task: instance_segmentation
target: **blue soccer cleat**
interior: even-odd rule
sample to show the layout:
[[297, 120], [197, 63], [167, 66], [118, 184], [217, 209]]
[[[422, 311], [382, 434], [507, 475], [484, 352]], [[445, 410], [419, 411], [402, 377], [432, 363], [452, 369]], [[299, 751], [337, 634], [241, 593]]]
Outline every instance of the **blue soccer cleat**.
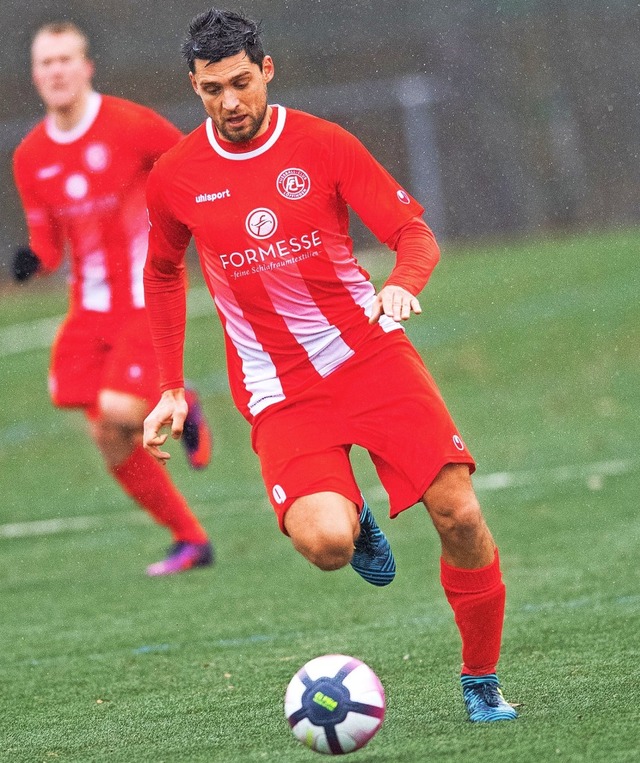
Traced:
[[470, 721], [475, 722], [489, 722], [514, 719], [518, 717], [515, 709], [504, 699], [497, 676], [493, 673], [481, 676], [461, 675], [461, 681], [464, 701], [468, 712]]
[[355, 542], [355, 548], [351, 562], [353, 569], [366, 581], [377, 586], [385, 586], [392, 582], [395, 576], [396, 568], [395, 560], [388, 541], [385, 535], [378, 526], [369, 507], [365, 502], [359, 518], [361, 529], [360, 534]]

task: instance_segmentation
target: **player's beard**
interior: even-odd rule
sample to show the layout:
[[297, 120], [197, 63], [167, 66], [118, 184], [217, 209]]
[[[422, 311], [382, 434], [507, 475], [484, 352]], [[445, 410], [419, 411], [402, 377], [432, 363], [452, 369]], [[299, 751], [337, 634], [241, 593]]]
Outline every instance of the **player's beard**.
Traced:
[[243, 143], [252, 140], [256, 135], [262, 126], [267, 112], [268, 106], [265, 101], [264, 107], [257, 116], [247, 115], [248, 123], [243, 129], [231, 131], [226, 128], [225, 120], [220, 123], [215, 125], [219, 133], [225, 140], [235, 143]]

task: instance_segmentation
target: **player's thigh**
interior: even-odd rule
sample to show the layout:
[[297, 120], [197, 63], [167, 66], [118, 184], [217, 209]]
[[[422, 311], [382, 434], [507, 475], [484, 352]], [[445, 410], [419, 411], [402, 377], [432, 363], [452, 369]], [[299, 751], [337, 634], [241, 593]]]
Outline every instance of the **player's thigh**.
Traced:
[[95, 405], [109, 348], [103, 339], [101, 327], [93, 320], [80, 315], [67, 318], [58, 331], [52, 347], [49, 374], [49, 393], [54, 404], [61, 407], [80, 407], [89, 408]]
[[289, 509], [298, 498], [325, 493], [334, 493], [355, 505], [361, 505], [362, 500], [349, 458], [350, 447], [340, 444], [340, 437], [332, 429], [329, 418], [318, 400], [307, 400], [268, 414], [255, 425], [252, 432], [252, 444], [260, 460], [262, 474], [267, 493], [278, 519], [280, 529], [286, 533], [284, 518]]
[[124, 321], [120, 331], [113, 337], [113, 344], [106, 363], [101, 381], [101, 389], [117, 393], [146, 402], [146, 409], [142, 419], [148, 413], [158, 400], [160, 395], [160, 382], [156, 358], [151, 339], [147, 316], [144, 311], [135, 311]]
[[139, 429], [142, 434], [143, 423], [149, 409], [149, 403], [146, 399], [112, 389], [101, 389], [98, 395], [98, 409], [101, 419], [121, 428], [134, 430]]

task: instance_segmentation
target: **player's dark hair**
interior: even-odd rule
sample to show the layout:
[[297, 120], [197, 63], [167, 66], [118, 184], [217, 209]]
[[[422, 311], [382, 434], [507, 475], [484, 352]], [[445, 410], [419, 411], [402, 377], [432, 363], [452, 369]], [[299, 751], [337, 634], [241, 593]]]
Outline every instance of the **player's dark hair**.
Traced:
[[212, 8], [195, 16], [190, 22], [187, 36], [181, 47], [181, 52], [187, 62], [191, 73], [195, 72], [195, 59], [202, 59], [211, 64], [244, 51], [247, 55], [250, 61], [261, 68], [265, 55], [261, 39], [262, 27], [261, 22], [256, 22], [236, 12]]

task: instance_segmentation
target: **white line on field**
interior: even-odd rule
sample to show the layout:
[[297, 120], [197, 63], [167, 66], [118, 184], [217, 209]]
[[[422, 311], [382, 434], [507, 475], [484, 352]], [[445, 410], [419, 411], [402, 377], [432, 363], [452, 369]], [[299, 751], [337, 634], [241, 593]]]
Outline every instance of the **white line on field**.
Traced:
[[[64, 318], [63, 314], [46, 318], [14, 324], [0, 328], [0, 358], [29, 351], [45, 349], [51, 345], [58, 327]], [[201, 286], [190, 290], [188, 298], [188, 306], [187, 313], [189, 318], [197, 318], [209, 314], [213, 314], [215, 310], [212, 300], [207, 290]]]
[[[498, 472], [474, 477], [474, 485], [478, 490], [487, 492], [538, 485], [560, 484], [575, 481], [584, 481], [588, 488], [595, 491], [603, 488], [605, 478], [626, 474], [638, 469], [639, 461], [631, 459], [621, 459], [581, 465], [566, 466], [545, 470], [536, 470], [517, 472]], [[135, 524], [147, 521], [147, 516], [141, 511], [131, 511], [117, 515], [101, 516], [86, 516], [50, 519], [0, 525], [0, 539], [34, 537], [67, 532], [93, 530], [107, 526], [114, 521]], [[367, 491], [368, 496], [380, 500], [387, 499], [383, 489], [379, 488]], [[206, 507], [196, 507], [198, 515], [206, 514]]]

